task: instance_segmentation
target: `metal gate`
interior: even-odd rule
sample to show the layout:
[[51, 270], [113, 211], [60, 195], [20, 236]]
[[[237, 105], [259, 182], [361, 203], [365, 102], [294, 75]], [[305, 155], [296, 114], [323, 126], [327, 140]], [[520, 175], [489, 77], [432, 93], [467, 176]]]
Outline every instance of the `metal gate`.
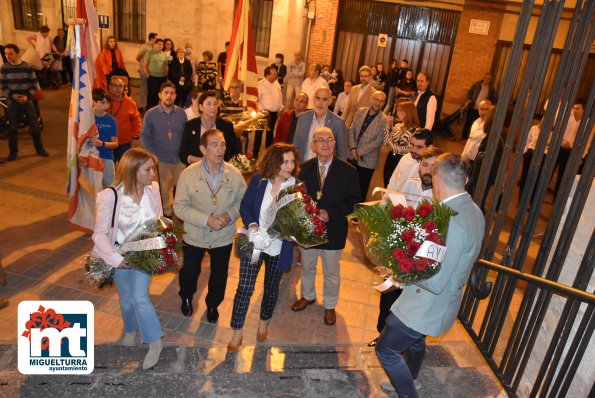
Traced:
[[[432, 77], [430, 85], [433, 92], [439, 96], [443, 95], [446, 85], [451, 58], [460, 16], [460, 12], [423, 7], [403, 5], [378, 1], [362, 0], [341, 0], [339, 8], [339, 16], [333, 65], [344, 72], [345, 78], [357, 80], [358, 68], [365, 64], [372, 65], [381, 61], [387, 69], [393, 57], [398, 60], [409, 59], [409, 66], [414, 72], [425, 71]], [[378, 45], [379, 34], [387, 34], [386, 46], [382, 47]]]
[[[593, 220], [594, 209], [584, 205], [593, 198], [593, 180], [595, 172], [595, 152], [593, 145], [595, 87], [588, 88], [584, 110], [558, 191], [555, 198], [548, 190], [574, 102], [580, 89], [580, 76], [584, 75], [595, 33], [595, 0], [577, 0], [568, 29], [566, 42], [560, 55], [551, 50], [564, 10], [565, 1], [544, 0], [532, 45], [523, 61], [523, 46], [533, 12], [537, 11], [533, 0], [526, 0], [522, 5], [515, 37], [504, 69], [497, 109], [474, 200], [479, 203], [486, 188], [491, 190], [486, 215], [486, 233], [480, 258], [473, 271], [458, 317], [509, 394], [534, 397], [595, 396], [595, 345], [592, 340], [595, 327], [595, 277], [595, 230], [588, 220]], [[531, 125], [544, 90], [549, 90], [549, 105], [542, 120], [541, 130], [516, 208], [516, 183]], [[490, 189], [487, 181], [500, 137], [505, 142], [496, 180]], [[514, 93], [516, 83], [518, 97], [526, 100], [516, 102], [509, 125], [505, 126], [507, 107]], [[548, 66], [553, 57], [557, 57], [557, 70], [554, 75]], [[545, 85], [550, 78], [552, 86]]]

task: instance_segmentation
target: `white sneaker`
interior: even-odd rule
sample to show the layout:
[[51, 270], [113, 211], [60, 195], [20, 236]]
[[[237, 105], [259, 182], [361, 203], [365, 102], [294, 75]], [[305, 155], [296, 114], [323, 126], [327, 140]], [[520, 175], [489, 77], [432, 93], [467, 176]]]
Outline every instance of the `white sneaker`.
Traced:
[[153, 367], [157, 364], [161, 352], [163, 347], [161, 339], [159, 339], [149, 344], [149, 350], [147, 354], [144, 359], [142, 367], [143, 367], [143, 370], [147, 370]]
[[134, 346], [136, 334], [136, 331], [129, 333], [125, 333], [125, 335], [122, 341], [122, 346], [130, 347]]

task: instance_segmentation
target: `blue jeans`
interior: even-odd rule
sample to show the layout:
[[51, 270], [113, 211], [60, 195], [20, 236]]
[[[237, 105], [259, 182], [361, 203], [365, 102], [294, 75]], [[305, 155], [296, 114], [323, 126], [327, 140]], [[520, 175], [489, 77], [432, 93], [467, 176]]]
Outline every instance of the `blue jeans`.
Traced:
[[[386, 325], [379, 338], [376, 347], [376, 353], [393, 386], [397, 392], [400, 398], [418, 397], [413, 380], [417, 378], [425, 352], [425, 335], [415, 331], [407, 326], [402, 322], [391, 312], [386, 319]], [[406, 353], [406, 360], [403, 359], [402, 353]]]
[[147, 343], [151, 343], [160, 339], [163, 335], [159, 321], [149, 297], [149, 287], [151, 276], [143, 272], [131, 269], [116, 269], [114, 277], [115, 284], [118, 292], [122, 316], [126, 333], [133, 333], [139, 328], [142, 342]]

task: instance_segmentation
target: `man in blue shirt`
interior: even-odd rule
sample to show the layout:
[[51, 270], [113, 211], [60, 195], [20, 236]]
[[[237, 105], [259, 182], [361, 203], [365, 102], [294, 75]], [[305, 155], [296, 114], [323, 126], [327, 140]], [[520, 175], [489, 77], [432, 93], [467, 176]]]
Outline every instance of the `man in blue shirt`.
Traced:
[[174, 187], [177, 183], [180, 174], [184, 167], [179, 158], [179, 154], [184, 128], [187, 119], [185, 111], [174, 104], [176, 96], [175, 86], [170, 82], [166, 82], [161, 85], [159, 93], [159, 105], [154, 107], [147, 111], [144, 117], [141, 133], [141, 138], [144, 148], [158, 157], [158, 174], [164, 215], [171, 218]]

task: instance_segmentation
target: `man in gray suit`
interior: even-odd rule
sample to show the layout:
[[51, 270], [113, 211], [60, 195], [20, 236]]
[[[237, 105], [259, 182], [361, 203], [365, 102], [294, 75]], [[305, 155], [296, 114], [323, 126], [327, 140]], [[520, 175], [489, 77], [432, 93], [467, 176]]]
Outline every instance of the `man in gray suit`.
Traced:
[[315, 130], [320, 127], [329, 127], [333, 133], [336, 142], [335, 151], [337, 157], [343, 160], [347, 160], [347, 143], [345, 123], [341, 118], [330, 111], [328, 107], [332, 100], [332, 91], [327, 87], [320, 87], [315, 91], [314, 98], [314, 109], [303, 113], [299, 116], [293, 141], [299, 153], [299, 163], [301, 164], [310, 159], [316, 156], [312, 149], [312, 139]]
[[[450, 329], [454, 322], [460, 306], [465, 285], [473, 265], [479, 254], [484, 234], [485, 220], [480, 210], [465, 191], [466, 175], [465, 164], [459, 156], [447, 153], [438, 157], [432, 171], [433, 197], [459, 213], [450, 219], [446, 241], [447, 251], [439, 272], [431, 278], [405, 286], [400, 297], [393, 305], [376, 347], [377, 355], [400, 398], [418, 396], [413, 380], [417, 378], [425, 352], [425, 335], [440, 336]], [[407, 351], [406, 360], [400, 355]]]
[[386, 99], [386, 95], [381, 91], [377, 91], [372, 96], [369, 107], [360, 108], [353, 118], [353, 122], [348, 131], [349, 162], [357, 169], [359, 177], [359, 182], [362, 201], [366, 201], [366, 197], [375, 168], [377, 167], [379, 154], [384, 138], [384, 131], [387, 127], [387, 118], [382, 112]]

